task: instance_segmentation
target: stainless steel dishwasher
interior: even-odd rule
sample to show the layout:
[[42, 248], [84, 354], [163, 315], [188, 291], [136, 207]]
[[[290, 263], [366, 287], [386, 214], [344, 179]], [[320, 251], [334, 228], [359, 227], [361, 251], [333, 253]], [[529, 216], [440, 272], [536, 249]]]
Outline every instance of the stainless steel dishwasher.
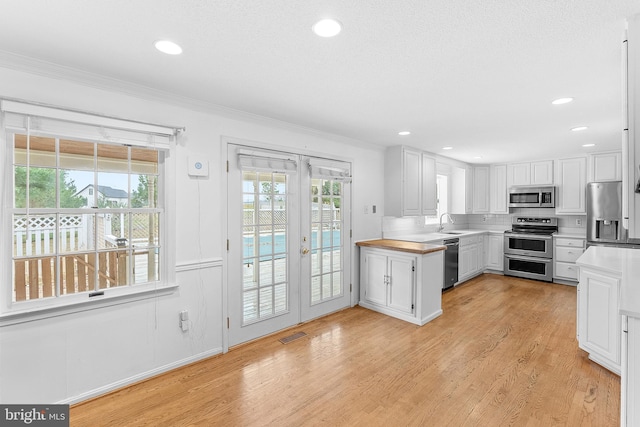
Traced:
[[444, 254], [444, 273], [443, 290], [451, 289], [458, 280], [458, 266], [459, 244], [459, 238], [445, 239], [443, 243], [447, 248]]

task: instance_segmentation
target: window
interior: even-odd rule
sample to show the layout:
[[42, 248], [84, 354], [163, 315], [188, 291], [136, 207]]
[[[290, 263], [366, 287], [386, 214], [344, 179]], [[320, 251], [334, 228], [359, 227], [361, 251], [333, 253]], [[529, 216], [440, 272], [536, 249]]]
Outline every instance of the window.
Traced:
[[[428, 217], [425, 218], [425, 224], [439, 224], [440, 218], [443, 213], [448, 213], [449, 209], [448, 196], [448, 176], [444, 175], [438, 174], [436, 178], [437, 211], [436, 216]], [[448, 222], [448, 219], [446, 217], [442, 220]]]
[[[167, 214], [165, 208], [171, 195], [164, 183], [166, 155], [172, 130], [166, 129], [163, 136], [144, 131], [121, 128], [132, 123], [118, 120], [114, 128], [99, 126], [92, 121], [105, 120], [114, 125], [112, 119], [19, 103], [2, 101], [4, 140], [0, 149], [5, 167], [1, 178], [5, 191], [2, 235], [8, 235], [10, 239], [3, 238], [2, 263], [8, 266], [8, 277], [2, 277], [2, 313], [27, 311], [84, 302], [93, 297], [116, 296], [157, 288], [172, 281], [167, 264], [173, 259], [166, 254]], [[74, 121], [66, 120], [68, 113], [75, 114]]]

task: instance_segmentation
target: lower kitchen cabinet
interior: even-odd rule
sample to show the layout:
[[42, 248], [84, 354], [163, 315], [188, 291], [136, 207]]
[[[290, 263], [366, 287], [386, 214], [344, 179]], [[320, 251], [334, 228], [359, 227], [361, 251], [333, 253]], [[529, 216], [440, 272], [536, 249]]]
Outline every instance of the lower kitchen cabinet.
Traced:
[[502, 233], [497, 234], [493, 233], [489, 233], [485, 237], [486, 267], [488, 270], [503, 271], [504, 261], [504, 234]]
[[470, 278], [483, 272], [484, 268], [484, 243], [482, 235], [476, 235], [472, 236], [459, 238], [459, 258], [458, 283], [468, 280]]
[[422, 325], [442, 314], [441, 305], [441, 295], [443, 283], [444, 251], [433, 252], [421, 255], [394, 250], [389, 250], [377, 248], [360, 247], [360, 305], [366, 308], [416, 324]]
[[585, 238], [561, 237], [554, 236], [554, 271], [553, 276], [554, 280], [576, 282], [579, 280], [579, 269], [575, 262], [585, 251]]
[[623, 359], [621, 379], [621, 426], [636, 426], [640, 425], [640, 318], [623, 316], [623, 322], [626, 326], [623, 330], [622, 361]]
[[621, 373], [621, 344], [620, 340], [621, 322], [621, 317], [619, 313], [619, 294], [621, 278], [610, 275], [604, 275], [581, 266], [580, 277], [578, 288], [577, 330], [579, 347], [588, 352], [590, 359], [617, 374]]

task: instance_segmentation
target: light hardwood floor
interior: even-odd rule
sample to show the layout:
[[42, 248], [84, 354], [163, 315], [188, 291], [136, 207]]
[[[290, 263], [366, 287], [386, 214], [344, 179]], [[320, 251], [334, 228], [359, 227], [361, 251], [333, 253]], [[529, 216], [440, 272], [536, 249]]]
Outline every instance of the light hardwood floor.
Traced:
[[[208, 359], [73, 407], [70, 416], [72, 426], [181, 426], [185, 425], [258, 426], [342, 425], [357, 426], [500, 426], [619, 426], [620, 378], [589, 360], [576, 341], [576, 288], [567, 286], [486, 274], [443, 294], [443, 315], [421, 328], [358, 306], [233, 349], [229, 353]], [[302, 330], [308, 335], [284, 345], [277, 340]]]

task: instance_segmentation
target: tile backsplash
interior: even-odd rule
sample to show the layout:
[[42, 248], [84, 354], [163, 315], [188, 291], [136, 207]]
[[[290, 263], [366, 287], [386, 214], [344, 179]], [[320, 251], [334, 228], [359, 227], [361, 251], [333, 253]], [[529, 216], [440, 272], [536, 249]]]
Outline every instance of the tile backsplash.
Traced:
[[[586, 215], [556, 215], [554, 208], [516, 208], [509, 214], [467, 214], [451, 215], [455, 223], [446, 225], [446, 229], [467, 229], [496, 230], [500, 231], [510, 229], [512, 222], [512, 217], [522, 216], [541, 217], [554, 217], [558, 218], [559, 233], [578, 234], [586, 235]], [[438, 229], [438, 224], [425, 224], [425, 217], [383, 217], [382, 222], [383, 237], [390, 237], [394, 235], [434, 232]]]

